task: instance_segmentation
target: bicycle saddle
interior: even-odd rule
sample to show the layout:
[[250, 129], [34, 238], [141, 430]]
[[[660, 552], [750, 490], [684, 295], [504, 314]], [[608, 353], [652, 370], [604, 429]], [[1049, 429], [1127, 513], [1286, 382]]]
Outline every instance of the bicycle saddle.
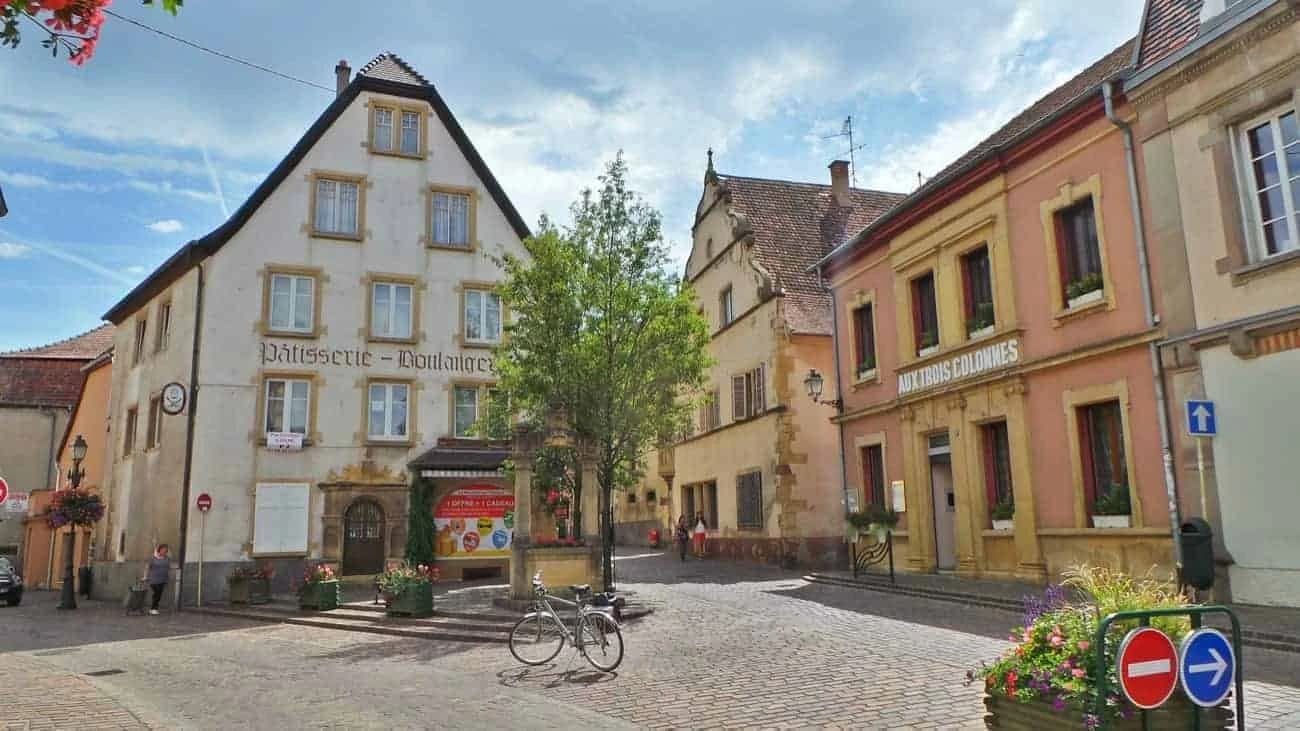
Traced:
[[568, 588], [576, 594], [576, 595], [580, 595], [590, 593], [591, 589], [590, 584], [584, 584], [582, 585], [572, 585]]

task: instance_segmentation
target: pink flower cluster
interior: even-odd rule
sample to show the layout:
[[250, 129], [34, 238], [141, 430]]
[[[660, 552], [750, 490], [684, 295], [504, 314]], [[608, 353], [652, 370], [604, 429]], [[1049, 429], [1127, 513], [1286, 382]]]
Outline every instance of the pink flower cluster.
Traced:
[[113, 0], [0, 0], [0, 12], [7, 11], [25, 13], [44, 24], [51, 34], [56, 34], [73, 50], [69, 59], [74, 65], [82, 65], [93, 56], [105, 18], [104, 10]]

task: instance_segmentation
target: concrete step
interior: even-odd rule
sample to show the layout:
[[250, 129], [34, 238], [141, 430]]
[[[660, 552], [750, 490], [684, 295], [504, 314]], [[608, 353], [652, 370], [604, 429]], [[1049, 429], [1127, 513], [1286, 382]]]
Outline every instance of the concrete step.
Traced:
[[[877, 591], [966, 605], [975, 605], [1019, 614], [1024, 611], [1022, 601], [1003, 596], [946, 590], [896, 583], [891, 584], [887, 576], [865, 574], [856, 579], [813, 572], [803, 578], [814, 583], [873, 591]], [[1242, 627], [1241, 634], [1243, 645], [1278, 651], [1300, 654], [1300, 634], [1295, 634]], [[1228, 622], [1207, 617], [1206, 624], [1228, 630]]]
[[448, 618], [435, 615], [427, 618], [390, 617], [383, 613], [342, 607], [338, 609], [325, 612], [299, 612], [296, 607], [277, 603], [245, 607], [207, 606], [194, 611], [220, 616], [228, 616], [254, 620], [403, 637], [476, 643], [506, 643], [515, 619], [507, 623], [496, 618], [491, 621], [474, 621], [461, 618]]

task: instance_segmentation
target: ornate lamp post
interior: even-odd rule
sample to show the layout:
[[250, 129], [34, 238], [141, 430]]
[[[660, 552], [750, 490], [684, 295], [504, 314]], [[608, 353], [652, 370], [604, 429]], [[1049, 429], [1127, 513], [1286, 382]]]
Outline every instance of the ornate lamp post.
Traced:
[[822, 400], [821, 397], [823, 390], [824, 380], [821, 374], [815, 369], [811, 369], [804, 381], [805, 387], [809, 396], [813, 402], [834, 407], [837, 411], [842, 409], [843, 403], [842, 399], [838, 398], [833, 400]]
[[[60, 602], [57, 609], [76, 609], [74, 578], [74, 560], [76, 533], [78, 526], [74, 523], [70, 523], [68, 536], [66, 540], [64, 574]], [[86, 455], [88, 446], [83, 437], [78, 434], [72, 447], [73, 466], [68, 475], [73, 490], [79, 489], [80, 484], [85, 475], [81, 465]]]

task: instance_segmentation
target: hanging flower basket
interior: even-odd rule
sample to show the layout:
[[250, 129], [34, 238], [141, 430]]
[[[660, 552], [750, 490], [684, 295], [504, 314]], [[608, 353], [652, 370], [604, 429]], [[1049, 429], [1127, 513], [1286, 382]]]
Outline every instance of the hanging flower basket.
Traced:
[[92, 526], [104, 517], [105, 507], [99, 495], [86, 490], [76, 489], [55, 491], [45, 514], [46, 521], [51, 528], [57, 530], [68, 525], [84, 527]]

